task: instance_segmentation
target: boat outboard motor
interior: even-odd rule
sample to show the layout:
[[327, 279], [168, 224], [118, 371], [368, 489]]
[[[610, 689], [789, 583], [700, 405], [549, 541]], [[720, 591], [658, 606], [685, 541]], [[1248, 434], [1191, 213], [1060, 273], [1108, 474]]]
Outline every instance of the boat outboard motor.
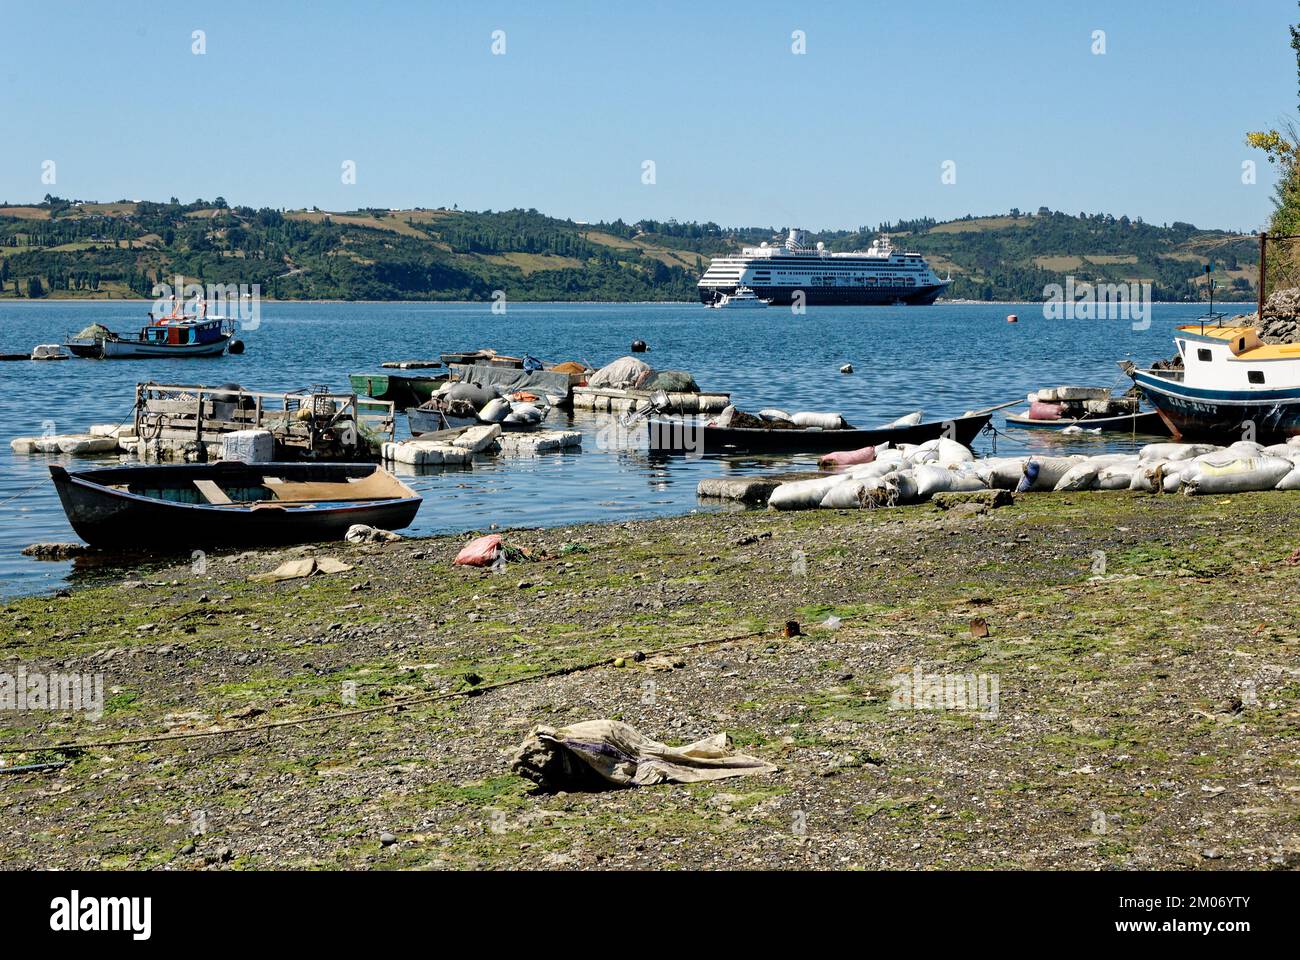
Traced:
[[648, 400], [636, 404], [626, 413], [620, 419], [623, 426], [630, 426], [657, 414], [668, 412], [670, 405], [669, 397], [665, 391], [661, 390], [653, 391]]

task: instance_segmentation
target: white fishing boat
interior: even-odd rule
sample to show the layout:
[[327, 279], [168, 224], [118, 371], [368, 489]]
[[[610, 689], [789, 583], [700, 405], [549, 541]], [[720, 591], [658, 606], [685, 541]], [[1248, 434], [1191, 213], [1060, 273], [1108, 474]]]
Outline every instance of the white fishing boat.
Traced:
[[753, 290], [745, 286], [738, 286], [733, 293], [723, 295], [711, 305], [717, 309], [734, 309], [763, 308], [768, 306], [770, 301], [758, 297]]
[[1281, 441], [1300, 433], [1300, 344], [1264, 344], [1254, 326], [1199, 323], [1178, 328], [1174, 337], [1178, 353], [1176, 359], [1141, 370], [1128, 360], [1119, 365], [1132, 379], [1140, 392], [1160, 414], [1176, 438], [1214, 440], [1241, 439], [1247, 431], [1260, 442]]
[[156, 318], [150, 313], [149, 323], [133, 336], [118, 334], [99, 324], [95, 324], [65, 342], [67, 347], [77, 357], [100, 359], [130, 359], [172, 357], [198, 357], [221, 356], [228, 348], [237, 353], [242, 345], [234, 338], [237, 327], [235, 320], [217, 316], [208, 317], [205, 310], [201, 316], [174, 315]]

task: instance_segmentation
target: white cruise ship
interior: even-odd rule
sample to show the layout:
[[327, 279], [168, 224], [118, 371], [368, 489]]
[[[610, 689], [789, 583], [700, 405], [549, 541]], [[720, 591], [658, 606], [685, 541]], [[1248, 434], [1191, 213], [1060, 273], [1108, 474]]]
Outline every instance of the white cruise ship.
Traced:
[[805, 231], [793, 228], [783, 243], [743, 248], [740, 255], [714, 257], [698, 284], [701, 301], [710, 305], [743, 286], [752, 289], [755, 296], [778, 306], [794, 303], [797, 291], [802, 291], [805, 305], [835, 305], [932, 304], [950, 282], [938, 277], [919, 253], [895, 253], [887, 236], [876, 240], [866, 252], [829, 253], [819, 241], [814, 248], [807, 247]]

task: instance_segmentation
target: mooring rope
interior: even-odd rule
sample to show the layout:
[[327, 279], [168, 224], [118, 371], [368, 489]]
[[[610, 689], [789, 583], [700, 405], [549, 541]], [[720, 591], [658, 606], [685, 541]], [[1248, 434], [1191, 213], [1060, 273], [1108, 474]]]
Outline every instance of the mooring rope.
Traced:
[[1032, 445], [1028, 441], [1022, 440], [1012, 436], [997, 428], [990, 422], [983, 428], [987, 431], [997, 436], [1001, 437], [1009, 442], [1027, 447]]
[[[52, 477], [47, 476], [40, 481], [12, 496], [0, 501], [0, 507], [5, 506], [17, 500], [38, 489], [48, 483], [52, 482]], [[113, 427], [114, 430], [119, 429], [134, 412], [135, 409], [134, 404], [126, 415]]]
[[52, 478], [48, 476], [42, 480], [25, 489], [19, 493], [0, 502], [0, 506], [4, 506], [23, 497], [48, 483], [52, 482]]

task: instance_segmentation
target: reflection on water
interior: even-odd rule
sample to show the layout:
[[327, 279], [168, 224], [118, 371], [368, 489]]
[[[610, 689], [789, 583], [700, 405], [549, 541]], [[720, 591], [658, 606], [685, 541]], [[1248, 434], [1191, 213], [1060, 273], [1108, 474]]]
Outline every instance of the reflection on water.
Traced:
[[[0, 538], [0, 593], [32, 592], [60, 584], [72, 565], [30, 561], [18, 552], [31, 541], [76, 540], [48, 483], [47, 458], [12, 455], [9, 439], [43, 432], [45, 421], [64, 434], [130, 418], [136, 382], [225, 384], [279, 392], [322, 384], [349, 391], [348, 373], [376, 370], [384, 360], [435, 358], [441, 351], [486, 346], [517, 356], [524, 351], [551, 361], [583, 360], [598, 366], [628, 353], [632, 339], [645, 339], [652, 349], [643, 358], [657, 368], [690, 370], [704, 389], [730, 391], [741, 409], [823, 410], [841, 413], [856, 426], [872, 427], [919, 408], [932, 420], [1011, 400], [1041, 386], [1065, 383], [1128, 387], [1115, 362], [1127, 358], [1143, 363], [1172, 353], [1171, 327], [1201, 314], [1200, 306], [1155, 304], [1150, 329], [1137, 331], [1124, 321], [1048, 321], [1037, 306], [957, 304], [932, 307], [812, 308], [799, 317], [782, 308], [736, 315], [691, 304], [514, 304], [504, 316], [491, 314], [488, 304], [360, 304], [264, 303], [260, 328], [243, 336], [249, 348], [242, 356], [190, 360], [0, 362], [0, 502]], [[472, 469], [446, 467], [407, 479], [426, 498], [411, 532], [425, 533], [636, 518], [723, 508], [694, 496], [702, 476], [816, 468], [814, 456], [651, 459], [633, 443], [608, 443], [607, 415], [553, 412], [548, 425], [583, 432], [583, 450], [531, 458], [480, 458]], [[148, 304], [56, 302], [0, 304], [0, 353], [26, 353], [34, 344], [59, 341], [93, 321], [124, 330], [138, 325]], [[976, 442], [979, 453], [1086, 452], [1139, 447], [1143, 439], [1014, 430]], [[1014, 310], [1022, 320], [1011, 326], [1004, 318]], [[854, 375], [837, 373], [844, 363], [854, 364]]]

